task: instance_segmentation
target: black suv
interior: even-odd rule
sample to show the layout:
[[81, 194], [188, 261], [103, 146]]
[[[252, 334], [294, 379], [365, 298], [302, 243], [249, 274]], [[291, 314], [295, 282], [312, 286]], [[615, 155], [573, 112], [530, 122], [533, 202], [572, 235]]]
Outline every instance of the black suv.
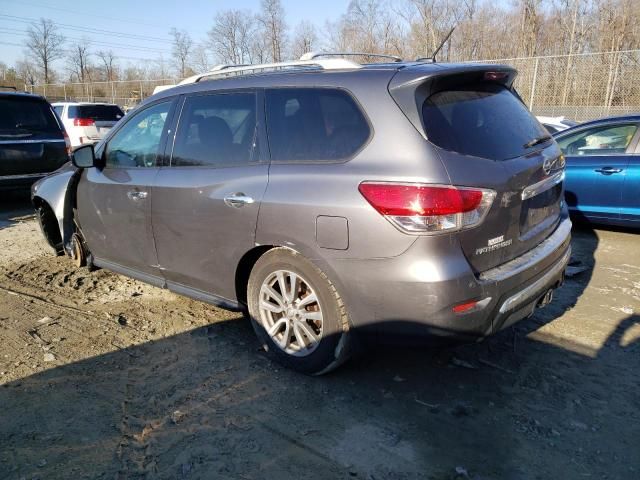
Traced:
[[16, 189], [30, 186], [35, 181], [60, 167], [69, 160], [70, 146], [68, 138], [60, 121], [47, 101], [42, 97], [26, 93], [12, 92], [0, 92], [0, 189]]

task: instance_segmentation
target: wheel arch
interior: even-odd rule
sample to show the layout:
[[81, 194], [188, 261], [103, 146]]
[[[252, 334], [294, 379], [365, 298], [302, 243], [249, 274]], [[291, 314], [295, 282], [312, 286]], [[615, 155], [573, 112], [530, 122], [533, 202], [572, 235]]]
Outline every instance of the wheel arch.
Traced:
[[36, 212], [41, 229], [44, 236], [49, 245], [54, 249], [57, 254], [63, 254], [64, 252], [62, 237], [62, 233], [60, 227], [59, 222], [51, 205], [41, 197], [35, 196], [32, 202], [36, 210]]
[[268, 251], [274, 248], [278, 247], [278, 245], [261, 245], [253, 248], [244, 254], [240, 260], [236, 269], [235, 278], [235, 283], [236, 299], [241, 306], [246, 307], [247, 303], [247, 293], [249, 277], [254, 266], [258, 259]]
[[301, 245], [297, 245], [303, 248], [295, 248], [282, 242], [270, 242], [265, 245], [259, 245], [246, 252], [240, 260], [236, 269], [235, 280], [235, 289], [237, 302], [244, 306], [247, 306], [247, 288], [250, 274], [255, 264], [262, 255], [275, 248], [286, 248], [305, 258], [305, 259], [313, 264], [327, 276], [336, 289], [340, 292], [344, 299], [344, 289], [342, 283], [334, 270], [328, 262], [318, 255], [312, 250]]
[[[76, 228], [74, 221], [74, 212], [76, 197], [76, 189], [79, 178], [79, 171], [67, 169], [55, 173], [45, 178], [36, 184], [32, 191], [32, 202], [35, 208], [46, 206], [55, 219], [62, 249], [65, 251]], [[57, 238], [53, 231], [53, 223], [49, 218], [47, 227], [48, 231], [45, 232], [43, 226], [43, 232], [48, 241], [51, 238]]]

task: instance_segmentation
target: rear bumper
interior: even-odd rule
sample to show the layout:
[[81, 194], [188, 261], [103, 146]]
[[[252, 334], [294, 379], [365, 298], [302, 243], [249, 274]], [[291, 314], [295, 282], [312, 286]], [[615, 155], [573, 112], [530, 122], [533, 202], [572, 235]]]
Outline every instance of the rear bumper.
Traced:
[[[358, 331], [375, 334], [383, 340], [397, 336], [405, 337], [444, 336], [473, 340], [492, 334], [531, 314], [540, 300], [551, 289], [559, 287], [562, 283], [565, 269], [570, 257], [571, 222], [566, 214], [552, 235], [531, 251], [496, 268], [478, 275], [472, 271], [458, 243], [450, 238], [440, 237], [421, 237], [403, 254], [395, 258], [366, 260], [333, 260], [330, 265], [339, 278], [337, 283], [347, 287], [341, 289], [354, 327]], [[454, 313], [453, 307], [467, 301], [480, 301], [480, 307], [463, 313]]]

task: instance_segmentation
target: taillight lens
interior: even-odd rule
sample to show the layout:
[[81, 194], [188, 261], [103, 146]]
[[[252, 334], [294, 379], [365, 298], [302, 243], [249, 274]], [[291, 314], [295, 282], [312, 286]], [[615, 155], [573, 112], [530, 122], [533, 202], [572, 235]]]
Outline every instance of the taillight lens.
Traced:
[[72, 146], [68, 134], [63, 129], [63, 137], [65, 142], [67, 154], [70, 158], [72, 154]]
[[84, 127], [89, 126], [93, 126], [95, 125], [95, 121], [93, 119], [89, 118], [75, 118], [73, 122], [74, 126], [80, 126]]
[[485, 189], [409, 183], [401, 183], [364, 182], [359, 185], [359, 191], [374, 208], [400, 229], [409, 233], [429, 233], [448, 232], [472, 227], [481, 223], [489, 210], [496, 195], [494, 191]]

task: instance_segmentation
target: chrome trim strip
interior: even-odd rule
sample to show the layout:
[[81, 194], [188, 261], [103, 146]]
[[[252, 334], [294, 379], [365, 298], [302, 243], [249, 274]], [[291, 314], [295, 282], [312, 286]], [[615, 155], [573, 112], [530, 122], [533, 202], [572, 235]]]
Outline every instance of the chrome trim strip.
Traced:
[[485, 271], [479, 275], [479, 280], [485, 282], [496, 282], [504, 280], [531, 268], [557, 250], [567, 239], [570, 236], [572, 224], [570, 220], [566, 218], [559, 224], [554, 233], [536, 247], [528, 252], [504, 264], [490, 270]]
[[0, 140], [0, 144], [4, 145], [5, 144], [28, 144], [49, 143], [65, 143], [65, 139], [42, 139], [38, 140], [34, 139], [18, 139], [14, 140]]
[[555, 186], [564, 181], [565, 177], [565, 172], [563, 170], [541, 181], [527, 187], [523, 189], [521, 196], [522, 200], [526, 200], [535, 196]]
[[43, 177], [53, 172], [48, 172], [46, 173], [36, 173], [28, 174], [8, 175], [0, 176], [0, 180], [19, 179], [23, 179], [39, 177]]
[[566, 267], [569, 261], [571, 252], [570, 246], [567, 251], [559, 261], [546, 273], [539, 279], [516, 294], [508, 298], [500, 307], [499, 312], [503, 314], [515, 309], [522, 304], [532, 299], [537, 294], [546, 288], [551, 279], [561, 273]]

